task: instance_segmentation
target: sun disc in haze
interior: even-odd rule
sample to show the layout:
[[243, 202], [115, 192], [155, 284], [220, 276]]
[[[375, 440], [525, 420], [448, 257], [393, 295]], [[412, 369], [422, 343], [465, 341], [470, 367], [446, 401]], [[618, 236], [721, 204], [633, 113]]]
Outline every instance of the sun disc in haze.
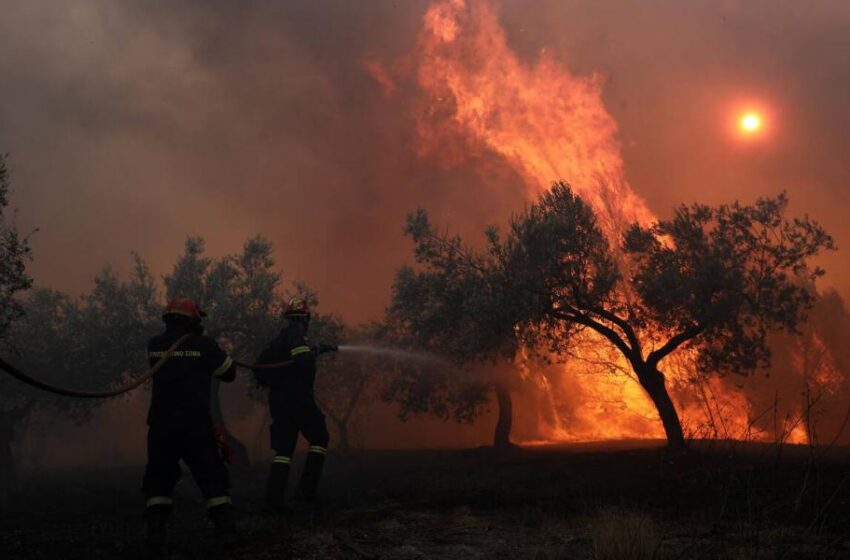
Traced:
[[749, 112], [741, 116], [739, 122], [739, 126], [742, 132], [749, 134], [754, 134], [760, 131], [762, 124], [762, 119], [757, 113]]

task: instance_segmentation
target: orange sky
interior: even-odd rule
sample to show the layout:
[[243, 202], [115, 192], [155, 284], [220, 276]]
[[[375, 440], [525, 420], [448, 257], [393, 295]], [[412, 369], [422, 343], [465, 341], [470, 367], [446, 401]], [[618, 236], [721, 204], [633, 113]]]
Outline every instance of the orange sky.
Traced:
[[[388, 61], [403, 75], [429, 2], [319, 0], [311, 3], [257, 2], [249, 9], [228, 2], [192, 0], [160, 9], [104, 0], [36, 3], [12, 0], [2, 7], [0, 62], [0, 151], [9, 152], [19, 225], [41, 230], [32, 237], [36, 257], [30, 268], [38, 283], [70, 291], [84, 290], [99, 267], [107, 263], [125, 270], [135, 249], [162, 275], [177, 255], [187, 234], [204, 235], [213, 254], [236, 251], [246, 237], [260, 233], [273, 240], [286, 279], [303, 279], [320, 291], [324, 308], [356, 321], [377, 317], [385, 304], [394, 269], [410, 258], [410, 246], [400, 233], [405, 213], [422, 203], [439, 222], [469, 236], [504, 218], [525, 200], [521, 178], [498, 155], [480, 147], [462, 165], [449, 168], [415, 153], [414, 115], [420, 92], [415, 80], [401, 81], [390, 98], [366, 70], [368, 60]], [[716, 203], [788, 191], [794, 211], [820, 218], [842, 249], [850, 245], [850, 104], [850, 5], [840, 0], [805, 3], [766, 1], [608, 1], [506, 0], [496, 3], [511, 48], [530, 65], [543, 51], [577, 75], [602, 74], [605, 106], [617, 122], [627, 178], [656, 214], [664, 216], [674, 204], [697, 201]], [[762, 141], [741, 143], [729, 131], [741, 110], [754, 104], [768, 108], [770, 127]], [[850, 298], [850, 265], [842, 250], [823, 259], [827, 284]]]

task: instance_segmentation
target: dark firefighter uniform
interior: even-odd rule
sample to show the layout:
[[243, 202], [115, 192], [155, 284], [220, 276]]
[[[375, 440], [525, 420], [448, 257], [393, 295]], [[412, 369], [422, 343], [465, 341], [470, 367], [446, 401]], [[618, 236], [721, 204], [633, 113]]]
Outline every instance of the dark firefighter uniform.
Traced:
[[254, 369], [258, 384], [269, 389], [269, 406], [272, 419], [271, 432], [271, 445], [275, 452], [269, 475], [266, 494], [266, 508], [270, 511], [278, 511], [284, 508], [286, 485], [299, 433], [303, 434], [310, 445], [308, 454], [297, 495], [303, 501], [313, 501], [321, 477], [329, 439], [325, 418], [314, 399], [314, 385], [316, 373], [316, 354], [308, 344], [306, 334], [310, 316], [306, 303], [299, 298], [291, 298], [284, 312], [285, 324], [280, 333], [259, 356], [256, 363], [260, 365], [292, 362], [283, 367], [267, 369]]
[[189, 468], [204, 497], [208, 512], [219, 533], [229, 535], [235, 531], [231, 501], [228, 491], [228, 472], [221, 458], [209, 409], [212, 377], [227, 383], [234, 380], [235, 368], [232, 360], [213, 339], [202, 335], [201, 319], [204, 315], [191, 300], [178, 297], [170, 301], [163, 316], [166, 326], [165, 332], [150, 339], [147, 349], [151, 367], [160, 360], [177, 340], [188, 333], [193, 333], [173, 351], [165, 364], [153, 377], [152, 397], [147, 421], [149, 428], [147, 441], [148, 459], [143, 482], [149, 531], [149, 545], [160, 546], [164, 540], [165, 525], [172, 508], [172, 493], [181, 473], [179, 461], [183, 460]]

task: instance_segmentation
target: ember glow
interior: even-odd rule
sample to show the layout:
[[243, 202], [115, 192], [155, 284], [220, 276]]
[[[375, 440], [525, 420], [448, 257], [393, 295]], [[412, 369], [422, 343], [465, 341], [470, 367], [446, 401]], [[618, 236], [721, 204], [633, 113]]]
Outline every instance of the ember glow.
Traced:
[[[523, 63], [511, 49], [493, 6], [485, 0], [441, 0], [432, 4], [425, 15], [416, 53], [418, 82], [425, 95], [417, 119], [420, 155], [455, 165], [465, 160], [464, 147], [486, 148], [502, 157], [525, 181], [529, 200], [561, 178], [570, 183], [595, 209], [613, 245], [617, 243], [624, 226], [634, 222], [649, 223], [655, 217], [626, 179], [618, 138], [618, 126], [601, 101], [605, 80], [603, 75], [576, 75], [544, 51], [530, 64]], [[570, 363], [542, 371], [524, 366], [522, 376], [542, 394], [533, 407], [538, 433], [529, 442], [665, 437], [656, 410], [619, 355], [599, 349], [601, 341], [591, 335]], [[687, 355], [663, 364], [672, 396], [677, 403], [686, 432], [697, 437], [771, 439], [779, 432], [786, 441], [805, 442], [806, 429], [788, 417], [770, 433], [757, 427], [758, 412], [746, 394], [725, 376], [707, 379], [694, 374], [692, 359]], [[751, 136], [763, 131], [763, 115], [749, 111], [739, 117], [739, 130]]]

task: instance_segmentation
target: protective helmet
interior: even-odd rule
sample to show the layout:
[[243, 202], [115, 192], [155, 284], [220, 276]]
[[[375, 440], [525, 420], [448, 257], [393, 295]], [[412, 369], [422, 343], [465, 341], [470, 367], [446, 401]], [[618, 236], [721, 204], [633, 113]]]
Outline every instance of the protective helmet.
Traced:
[[310, 313], [308, 303], [303, 299], [299, 297], [291, 297], [284, 310], [284, 316], [294, 316], [309, 317]]
[[195, 302], [188, 298], [182, 296], [178, 296], [171, 299], [167, 304], [163, 313], [163, 318], [170, 315], [177, 315], [200, 321], [201, 317], [207, 317], [206, 313], [199, 309]]

